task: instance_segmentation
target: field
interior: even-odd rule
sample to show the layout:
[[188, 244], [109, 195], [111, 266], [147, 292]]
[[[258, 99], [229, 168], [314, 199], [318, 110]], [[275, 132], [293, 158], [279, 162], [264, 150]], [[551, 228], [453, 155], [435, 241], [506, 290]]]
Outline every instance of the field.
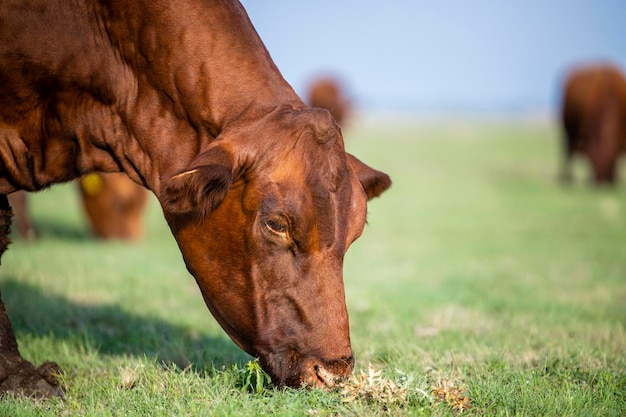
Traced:
[[359, 123], [345, 130], [347, 147], [361, 159], [393, 176], [393, 189], [370, 204], [366, 231], [345, 256], [345, 281], [357, 377], [371, 365], [381, 378], [376, 386], [350, 393], [275, 389], [256, 382], [254, 363], [232, 343], [206, 310], [193, 278], [188, 274], [155, 200], [145, 218], [147, 234], [139, 243], [99, 242], [90, 238], [73, 185], [61, 185], [31, 197], [32, 213], [41, 238], [33, 243], [16, 240], [2, 260], [0, 286], [24, 356], [35, 363], [55, 359], [64, 370], [65, 399], [42, 402], [7, 397], [0, 402], [0, 416], [205, 416], [281, 415], [285, 416], [450, 415], [461, 415], [544, 416], [626, 416], [626, 186], [611, 189], [590, 187], [585, 161], [576, 161], [576, 182], [567, 188], [557, 183], [559, 130], [549, 121], [525, 120], [383, 121]]

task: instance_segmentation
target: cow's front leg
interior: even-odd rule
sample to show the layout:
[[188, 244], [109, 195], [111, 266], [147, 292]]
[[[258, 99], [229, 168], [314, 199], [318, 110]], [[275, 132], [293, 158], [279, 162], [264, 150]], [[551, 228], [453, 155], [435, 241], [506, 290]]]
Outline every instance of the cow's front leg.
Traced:
[[[37, 368], [21, 357], [13, 330], [4, 306], [0, 291], [0, 394], [11, 392], [21, 395], [45, 398], [62, 395], [62, 391], [54, 375], [60, 373], [60, 368], [54, 363], [47, 362]], [[12, 214], [6, 195], [0, 195], [0, 258], [10, 243], [9, 236]]]

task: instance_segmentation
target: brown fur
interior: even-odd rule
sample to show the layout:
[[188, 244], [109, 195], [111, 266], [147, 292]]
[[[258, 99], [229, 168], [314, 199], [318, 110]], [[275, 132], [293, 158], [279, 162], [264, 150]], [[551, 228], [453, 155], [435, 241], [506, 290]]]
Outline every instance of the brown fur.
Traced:
[[612, 65], [598, 64], [573, 69], [566, 78], [564, 88], [562, 110], [562, 120], [564, 132], [564, 146], [565, 162], [562, 176], [565, 180], [569, 180], [571, 176], [568, 168], [573, 154], [580, 153], [586, 156], [590, 162], [596, 183], [614, 183], [616, 179], [616, 165], [619, 157], [626, 148], [626, 80], [620, 69]]
[[0, 261], [2, 255], [6, 250], [10, 244], [10, 240], [9, 235], [11, 230], [11, 226], [13, 214], [7, 196], [0, 194]]
[[51, 4], [45, 0], [9, 1], [0, 5], [0, 38], [11, 40], [0, 44], [0, 195], [23, 189], [33, 191], [95, 171], [122, 172], [152, 191], [158, 199], [189, 271], [195, 278], [209, 309], [232, 339], [245, 351], [259, 357], [276, 384], [331, 386], [352, 372], [353, 361], [342, 273], [343, 258], [349, 245], [361, 234], [365, 225], [367, 200], [382, 193], [392, 183], [387, 175], [371, 168], [345, 153], [342, 135], [328, 113], [307, 107], [281, 76], [239, 2], [232, 0], [176, 0], [83, 0]]

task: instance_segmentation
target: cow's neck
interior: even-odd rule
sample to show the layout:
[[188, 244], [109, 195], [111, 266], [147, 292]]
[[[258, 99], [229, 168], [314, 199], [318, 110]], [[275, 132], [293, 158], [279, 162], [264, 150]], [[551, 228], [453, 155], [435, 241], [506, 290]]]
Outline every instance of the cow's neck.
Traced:
[[[304, 105], [278, 71], [238, 1], [227, 0], [204, 2], [193, 0], [152, 0], [148, 2], [85, 2], [81, 7], [68, 3], [59, 3], [56, 13], [49, 15], [33, 12], [22, 17], [33, 27], [46, 25], [46, 36], [64, 45], [63, 54], [49, 55], [45, 49], [28, 49], [37, 62], [50, 62], [50, 78], [63, 74], [56, 82], [54, 94], [30, 108], [3, 109], [6, 126], [0, 126], [0, 161], [6, 169], [0, 171], [6, 178], [0, 179], [0, 192], [7, 193], [19, 189], [36, 190], [56, 182], [68, 181], [88, 171], [123, 171], [136, 181], [158, 193], [161, 179], [182, 170], [227, 126], [244, 120], [253, 121], [279, 106]], [[25, 48], [39, 41], [32, 32], [23, 33]], [[214, 8], [209, 14], [205, 7]]]
[[[238, 1], [213, 1], [210, 7], [218, 9], [206, 14], [196, 1], [162, 2], [155, 0], [152, 7], [139, 7], [137, 3], [125, 4], [119, 10], [112, 6], [105, 10], [104, 22], [110, 38], [128, 66], [133, 70], [138, 84], [136, 100], [127, 102], [128, 122], [149, 139], [148, 146], [152, 155], [163, 155], [159, 175], [163, 176], [182, 168], [189, 158], [194, 156], [227, 126], [241, 120], [249, 120], [260, 117], [279, 106], [290, 105], [299, 106], [304, 104], [279, 72]], [[172, 146], [177, 147], [178, 159], [171, 158]], [[155, 114], [161, 114], [160, 123], [155, 123]]]

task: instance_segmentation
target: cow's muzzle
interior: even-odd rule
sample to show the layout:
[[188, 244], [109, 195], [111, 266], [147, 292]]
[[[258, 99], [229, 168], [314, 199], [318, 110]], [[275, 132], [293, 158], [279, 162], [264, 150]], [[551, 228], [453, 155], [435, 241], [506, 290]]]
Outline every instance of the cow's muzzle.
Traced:
[[351, 375], [354, 367], [354, 358], [351, 356], [331, 362], [317, 361], [311, 361], [305, 365], [303, 369], [302, 382], [306, 387], [332, 389], [345, 380]]

